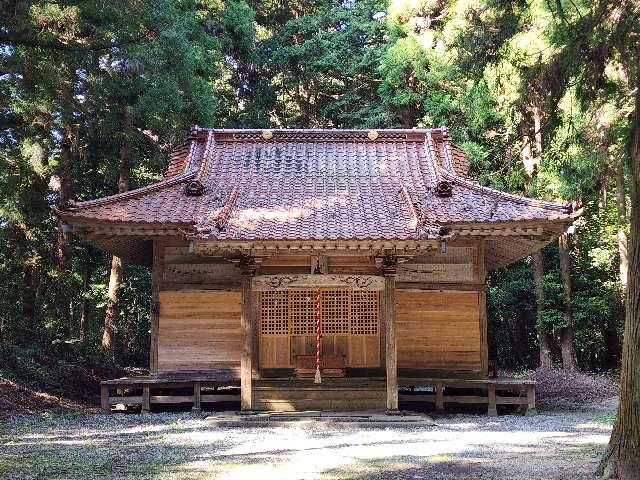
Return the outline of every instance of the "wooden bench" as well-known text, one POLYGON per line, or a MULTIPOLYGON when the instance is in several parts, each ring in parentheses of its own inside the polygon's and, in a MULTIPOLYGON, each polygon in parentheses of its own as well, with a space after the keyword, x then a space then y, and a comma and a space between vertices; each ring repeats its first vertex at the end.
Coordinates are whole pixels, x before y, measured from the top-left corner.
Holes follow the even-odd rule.
POLYGON ((101 408, 104 413, 111 413, 111 406, 116 405, 135 406, 140 404, 142 412, 149 412, 152 404, 167 404, 192 403, 192 411, 200 411, 202 403, 240 401, 240 394, 227 387, 240 387, 240 379, 235 371, 214 371, 216 372, 191 373, 177 372, 173 374, 169 372, 157 375, 136 377, 125 377, 101 382, 101 408), (176 389, 188 389, 193 392, 189 395, 176 395, 165 391, 176 389), (215 394, 203 393, 202 389, 210 389, 214 388, 215 394), (219 388, 227 388, 222 391, 218 391, 219 388))
MULTIPOLYGON (((345 377, 345 356, 337 355, 323 355, 321 361, 321 372, 322 376, 332 378, 345 377)), ((311 377, 315 376, 316 370, 316 357, 313 355, 296 355, 294 358, 294 368, 295 376, 302 378, 311 377)))
POLYGON ((536 415, 535 381, 528 379, 501 378, 465 379, 455 378, 399 378, 398 387, 431 387, 435 393, 412 392, 398 395, 401 401, 422 401, 435 403, 436 411, 440 412, 444 411, 446 403, 469 404, 487 404, 488 408, 487 413, 491 416, 497 416, 497 405, 517 405, 526 407, 525 415, 536 415), (474 389, 481 390, 486 395, 445 395, 445 388, 474 389), (499 395, 508 391, 511 395, 499 395))

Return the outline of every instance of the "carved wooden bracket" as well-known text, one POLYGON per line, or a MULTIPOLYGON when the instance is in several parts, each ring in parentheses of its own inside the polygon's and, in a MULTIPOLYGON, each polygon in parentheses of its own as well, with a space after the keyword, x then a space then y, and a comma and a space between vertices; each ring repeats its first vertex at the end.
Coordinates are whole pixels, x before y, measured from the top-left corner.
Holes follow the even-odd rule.
POLYGON ((254 257, 246 255, 243 255, 238 258, 232 259, 230 261, 239 268, 243 276, 254 276, 261 262, 261 259, 257 259, 254 257))
POLYGON ((397 271, 398 262, 398 258, 393 255, 387 254, 382 258, 381 267, 382 271, 385 276, 391 275, 395 275, 397 271))
POLYGON ((282 290, 298 288, 339 288, 344 287, 356 290, 379 291, 384 289, 384 280, 382 277, 373 275, 345 275, 296 274, 292 275, 261 275, 254 278, 252 284, 253 291, 265 291, 282 290))

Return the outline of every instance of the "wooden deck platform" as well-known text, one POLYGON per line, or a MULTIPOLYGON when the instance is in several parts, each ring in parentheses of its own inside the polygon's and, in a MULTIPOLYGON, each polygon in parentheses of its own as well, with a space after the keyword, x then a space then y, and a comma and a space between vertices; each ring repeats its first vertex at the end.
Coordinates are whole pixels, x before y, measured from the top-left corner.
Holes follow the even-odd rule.
POLYGON ((140 405, 143 412, 149 412, 152 404, 176 404, 185 403, 192 404, 192 410, 200 411, 202 403, 235 402, 240 401, 240 379, 236 371, 213 371, 209 372, 180 373, 135 377, 125 377, 101 382, 101 408, 103 412, 108 413, 113 405, 140 405))
MULTIPOLYGON (((257 379, 253 381, 252 394, 253 409, 257 411, 291 411, 314 410, 349 411, 360 410, 384 410, 386 403, 386 382, 384 378, 349 377, 345 378, 323 378, 322 384, 315 384, 311 378, 293 378, 257 379)), ((110 412, 113 405, 140 405, 143 412, 149 412, 152 404, 191 404, 194 411, 200 411, 202 403, 236 402, 240 400, 240 380, 236 372, 194 372, 123 378, 103 381, 101 385, 101 404, 103 412, 110 412)), ((526 414, 535 414, 535 381, 528 379, 500 378, 467 379, 461 378, 417 378, 399 377, 399 400, 404 403, 435 403, 436 411, 444 412, 447 404, 487 404, 487 415, 497 415, 497 405, 516 405, 524 407, 526 414)))
POLYGON ((399 378, 398 386, 404 390, 399 396, 400 401, 411 402, 428 402, 435 403, 436 411, 444 412, 446 403, 461 404, 487 404, 488 408, 487 413, 491 416, 497 416, 497 405, 521 405, 526 407, 525 414, 530 415, 536 414, 535 395, 535 381, 530 379, 502 378, 465 379, 459 378, 452 379, 447 378, 399 378), (454 395, 446 394, 448 389, 476 390, 481 392, 481 395, 472 395, 458 393, 454 395), (415 387, 430 387, 434 393, 426 393, 422 391, 415 391, 415 387), (407 387, 414 391, 406 391, 407 387))

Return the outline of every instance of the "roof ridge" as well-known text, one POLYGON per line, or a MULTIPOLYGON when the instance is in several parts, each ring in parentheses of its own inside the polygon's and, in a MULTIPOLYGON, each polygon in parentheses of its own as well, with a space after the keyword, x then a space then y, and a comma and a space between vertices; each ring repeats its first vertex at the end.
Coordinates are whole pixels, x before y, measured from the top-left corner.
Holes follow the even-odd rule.
POLYGON ((285 129, 215 129, 201 129, 201 131, 214 135, 219 142, 258 142, 267 144, 280 142, 287 143, 341 142, 350 141, 369 143, 394 142, 398 143, 409 142, 420 142, 424 141, 425 136, 430 134, 438 138, 446 134, 444 128, 424 129, 285 129))
POLYGON ((195 170, 196 176, 196 180, 203 185, 208 175, 209 166, 211 161, 210 158, 211 150, 215 142, 215 136, 212 130, 207 130, 207 136, 199 165, 197 170, 195 170))
POLYGON ((336 128, 332 129, 324 128, 249 128, 245 129, 241 128, 211 128, 197 127, 199 132, 204 131, 214 133, 247 133, 271 131, 272 132, 303 132, 341 133, 353 133, 351 132, 365 133, 370 131, 385 132, 410 133, 443 132, 448 130, 447 127, 423 128, 362 128, 340 129, 336 128))
POLYGON ((536 199, 508 193, 488 187, 479 184, 470 180, 458 176, 444 169, 441 173, 446 179, 463 186, 482 193, 486 193, 490 195, 518 203, 548 210, 559 211, 565 213, 571 213, 572 207, 570 203, 563 204, 536 199))

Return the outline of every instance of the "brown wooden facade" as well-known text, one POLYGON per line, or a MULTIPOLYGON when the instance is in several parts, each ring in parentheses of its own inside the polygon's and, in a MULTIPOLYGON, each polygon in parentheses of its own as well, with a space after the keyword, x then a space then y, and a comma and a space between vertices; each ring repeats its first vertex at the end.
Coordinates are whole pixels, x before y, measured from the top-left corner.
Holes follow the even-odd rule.
POLYGON ((320 288, 322 307, 322 357, 342 357, 348 377, 382 377, 387 379, 386 409, 397 409, 397 376, 462 375, 466 377, 482 377, 487 375, 487 337, 483 240, 475 239, 427 243, 422 251, 402 256, 380 256, 364 251, 294 251, 232 260, 195 253, 187 241, 159 238, 154 241, 153 281, 154 307, 151 340, 150 372, 159 374, 227 369, 238 370, 242 381, 243 409, 253 409, 250 392, 252 378, 292 378, 298 356, 316 356, 315 296, 320 288))

